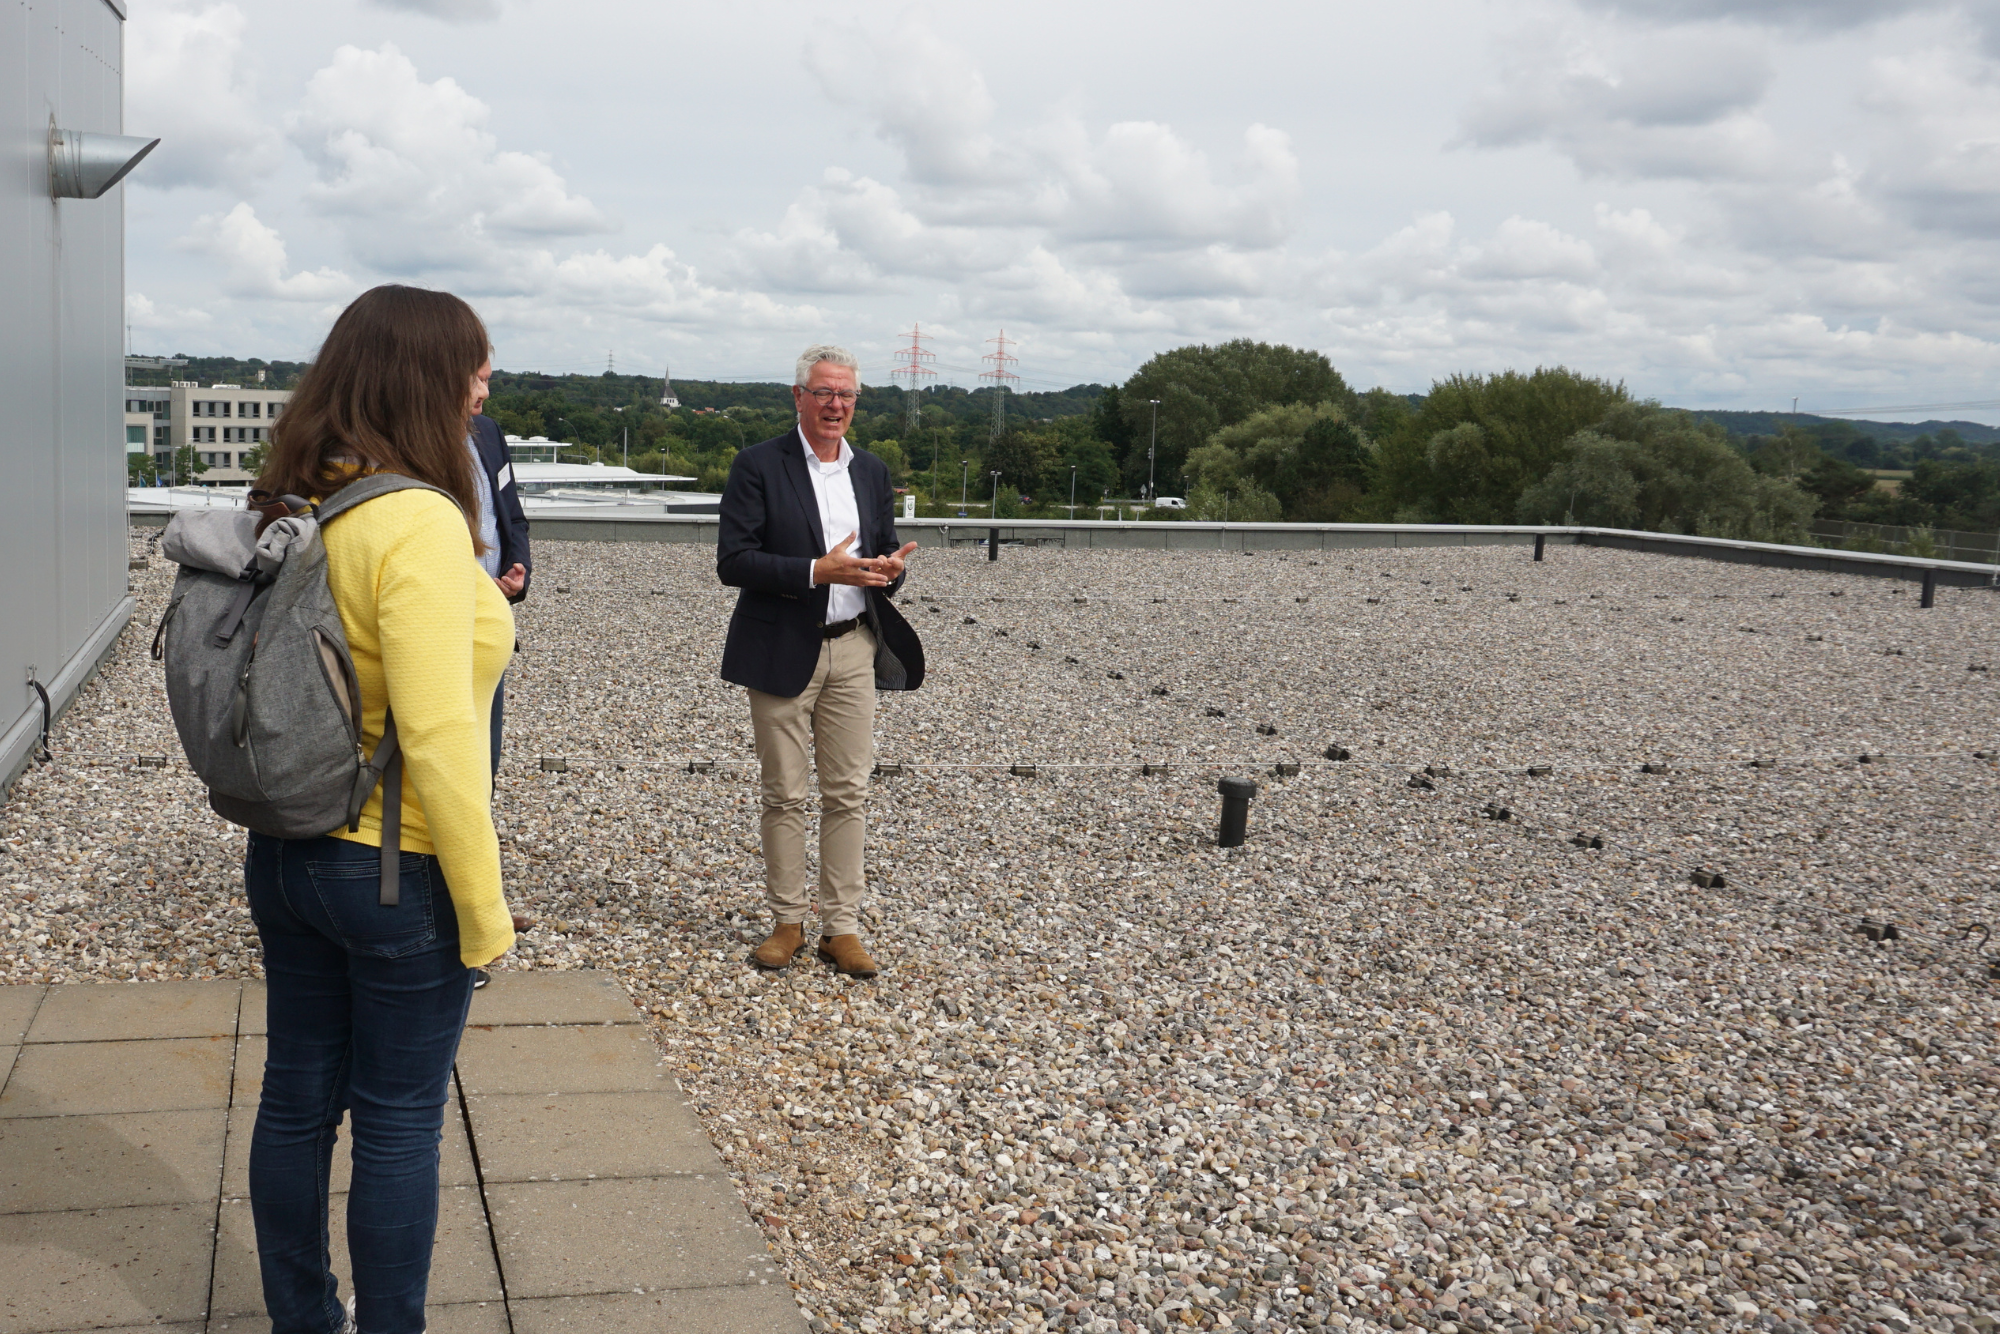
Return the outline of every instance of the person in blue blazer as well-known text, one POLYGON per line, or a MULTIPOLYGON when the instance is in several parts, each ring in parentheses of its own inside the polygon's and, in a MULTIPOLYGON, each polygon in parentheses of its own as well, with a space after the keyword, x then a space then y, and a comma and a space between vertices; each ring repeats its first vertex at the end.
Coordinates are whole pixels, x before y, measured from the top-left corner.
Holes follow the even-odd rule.
POLYGON ((839 347, 818 344, 801 355, 795 369, 796 430, 741 450, 732 465, 720 506, 717 571, 721 583, 741 589, 728 627, 720 675, 747 690, 761 772, 761 831, 772 931, 750 958, 763 969, 785 969, 806 947, 803 923, 814 905, 805 881, 805 836, 810 775, 816 768, 821 800, 818 958, 851 977, 874 977, 879 967, 860 942, 858 914, 864 886, 865 801, 870 781, 875 691, 916 689, 924 677, 921 644, 892 601, 916 543, 901 544, 893 522, 893 486, 885 463, 845 441, 859 389, 857 359, 839 347))
MULTIPOLYGON (((480 538, 488 550, 478 559, 511 603, 525 601, 533 573, 528 527, 512 465, 498 423, 481 413, 491 367, 488 361, 477 375, 474 408, 467 437, 478 468, 477 482, 482 509, 480 538)), ((492 770, 496 777, 501 750, 504 708, 505 680, 504 673, 492 701, 490 720, 492 770)))

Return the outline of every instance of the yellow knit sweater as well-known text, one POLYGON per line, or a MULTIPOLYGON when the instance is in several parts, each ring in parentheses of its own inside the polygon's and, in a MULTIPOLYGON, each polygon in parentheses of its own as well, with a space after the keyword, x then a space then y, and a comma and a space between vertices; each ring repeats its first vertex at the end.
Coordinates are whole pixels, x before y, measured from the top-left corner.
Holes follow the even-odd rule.
MULTIPOLYGON (((490 708, 496 686, 511 656, 515 630, 510 605, 474 559, 468 526, 454 503, 435 492, 412 489, 379 497, 335 519, 324 528, 329 587, 337 602, 362 693, 364 744, 371 755, 381 735, 386 708, 393 705, 404 763, 401 848, 438 856, 459 925, 460 958, 469 967, 484 966, 509 950, 515 938, 502 890, 498 847, 490 809, 490 708)), ((332 836, 380 847, 380 790, 364 807, 358 832, 336 829, 332 836)))

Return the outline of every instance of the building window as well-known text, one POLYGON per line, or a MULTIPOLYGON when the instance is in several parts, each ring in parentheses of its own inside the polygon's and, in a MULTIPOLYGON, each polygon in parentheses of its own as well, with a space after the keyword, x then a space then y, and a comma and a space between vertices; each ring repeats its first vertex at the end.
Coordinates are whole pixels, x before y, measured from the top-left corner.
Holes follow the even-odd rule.
POLYGON ((238 415, 241 418, 256 418, 261 415, 259 403, 252 401, 240 403, 238 415))
POLYGON ((144 452, 147 442, 147 428, 143 425, 128 425, 126 429, 126 440, 128 452, 144 452))

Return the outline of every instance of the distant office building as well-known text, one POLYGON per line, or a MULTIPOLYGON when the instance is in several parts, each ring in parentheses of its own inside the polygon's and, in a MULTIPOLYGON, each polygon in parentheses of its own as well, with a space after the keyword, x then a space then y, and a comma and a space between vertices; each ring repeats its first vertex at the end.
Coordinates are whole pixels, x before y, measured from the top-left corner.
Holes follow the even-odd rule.
POLYGON ((178 450, 190 447, 208 470, 195 476, 173 479, 183 484, 240 485, 254 481, 254 473, 243 466, 244 455, 269 441, 272 425, 291 396, 291 391, 223 384, 202 385, 197 382, 175 382, 167 389, 126 388, 128 451, 137 414, 147 413, 150 432, 146 442, 162 478, 172 477, 178 450))
POLYGON ((170 390, 158 387, 127 386, 125 390, 124 415, 126 454, 143 454, 156 457, 170 451, 170 390))
POLYGON ((511 463, 542 463, 553 464, 559 462, 559 453, 565 446, 564 442, 550 441, 544 436, 533 436, 526 439, 512 434, 505 436, 505 443, 511 463))

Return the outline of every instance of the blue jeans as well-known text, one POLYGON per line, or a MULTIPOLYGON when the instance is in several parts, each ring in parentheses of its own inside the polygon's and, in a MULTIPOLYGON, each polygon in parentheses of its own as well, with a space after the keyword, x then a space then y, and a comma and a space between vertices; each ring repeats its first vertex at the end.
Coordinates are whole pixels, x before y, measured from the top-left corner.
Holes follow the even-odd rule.
POLYGON ((379 851, 372 847, 331 837, 285 841, 252 833, 245 860, 246 895, 261 939, 268 990, 268 1058, 250 1155, 250 1190, 262 1281, 273 1334, 339 1334, 344 1315, 330 1265, 328 1219, 331 1158, 343 1112, 351 1111, 353 1176, 346 1217, 359 1329, 369 1334, 415 1334, 424 1329, 427 1287, 437 1220, 441 1129, 452 1067, 471 998, 471 971, 459 962, 457 921, 436 857, 404 852, 399 906, 381 907, 379 851))
POLYGON ((501 752, 504 711, 505 683, 504 671, 495 690, 490 712, 490 751, 492 775, 496 781, 501 752))

